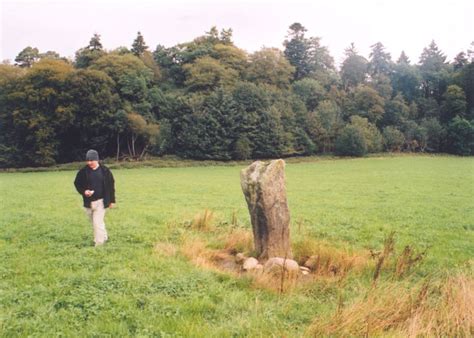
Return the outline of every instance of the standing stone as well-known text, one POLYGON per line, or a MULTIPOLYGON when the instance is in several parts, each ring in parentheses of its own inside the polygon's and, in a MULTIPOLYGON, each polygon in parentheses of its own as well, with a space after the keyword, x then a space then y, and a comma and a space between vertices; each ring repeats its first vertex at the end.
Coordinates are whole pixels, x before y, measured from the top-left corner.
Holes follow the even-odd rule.
POLYGON ((255 249, 259 259, 265 259, 273 257, 281 257, 292 258, 289 228, 290 217, 286 195, 285 178, 284 168, 286 163, 280 159, 266 163, 257 161, 241 171, 241 186, 247 202, 253 230, 255 249))

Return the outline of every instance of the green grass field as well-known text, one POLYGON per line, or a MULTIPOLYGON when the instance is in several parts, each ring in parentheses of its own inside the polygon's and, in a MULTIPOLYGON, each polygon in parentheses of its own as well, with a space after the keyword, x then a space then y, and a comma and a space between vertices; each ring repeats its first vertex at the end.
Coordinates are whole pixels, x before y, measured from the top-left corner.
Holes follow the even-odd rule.
MULTIPOLYGON (((158 336, 162 337, 283 336, 303 336, 316 316, 332 313, 340 300, 350 304, 370 283, 371 272, 350 276, 343 285, 319 283, 283 294, 256 287, 251 280, 197 267, 181 254, 161 255, 153 248, 157 242, 165 242, 179 246, 183 237, 192 235, 193 230, 186 226, 195 214, 207 208, 216 214, 216 229, 202 236, 209 241, 230 226, 233 212, 237 217, 238 227, 250 229, 250 223, 239 179, 240 166, 211 166, 209 167, 116 169, 117 208, 108 212, 106 219, 110 242, 99 248, 92 247, 92 230, 82 209, 81 199, 73 187, 74 171, 32 173, 0 173, 0 336, 158 336)), ((326 160, 286 164, 288 198, 292 220, 291 236, 294 242, 312 238, 352 250, 381 249, 388 233, 395 230, 397 251, 409 244, 420 250, 427 249, 427 257, 405 283, 415 283, 423 277, 468 270, 474 256, 474 158, 402 156, 359 159, 326 160)))

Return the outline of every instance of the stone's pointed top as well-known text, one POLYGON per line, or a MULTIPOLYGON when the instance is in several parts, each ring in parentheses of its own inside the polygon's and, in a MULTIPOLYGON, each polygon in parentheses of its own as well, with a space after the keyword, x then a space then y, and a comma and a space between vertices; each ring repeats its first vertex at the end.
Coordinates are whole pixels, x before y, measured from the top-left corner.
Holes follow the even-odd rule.
POLYGON ((260 161, 256 161, 251 164, 247 167, 241 170, 241 178, 242 182, 245 178, 245 182, 254 182, 258 181, 260 177, 268 173, 280 170, 285 168, 285 161, 281 159, 279 159, 266 162, 260 161))

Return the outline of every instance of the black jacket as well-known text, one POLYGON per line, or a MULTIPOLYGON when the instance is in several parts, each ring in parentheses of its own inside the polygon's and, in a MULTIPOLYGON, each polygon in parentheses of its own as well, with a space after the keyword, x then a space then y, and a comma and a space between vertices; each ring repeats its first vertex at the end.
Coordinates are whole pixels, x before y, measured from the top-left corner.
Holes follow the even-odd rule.
MULTIPOLYGON (((111 203, 115 203, 115 193, 114 178, 110 169, 105 166, 101 164, 97 170, 102 170, 104 178, 104 188, 103 193, 104 207, 108 208, 111 203)), ((85 190, 90 189, 90 185, 88 171, 88 167, 86 166, 78 171, 75 179, 74 184, 78 193, 82 195, 84 203, 84 207, 90 208, 92 199, 84 195, 85 190)))

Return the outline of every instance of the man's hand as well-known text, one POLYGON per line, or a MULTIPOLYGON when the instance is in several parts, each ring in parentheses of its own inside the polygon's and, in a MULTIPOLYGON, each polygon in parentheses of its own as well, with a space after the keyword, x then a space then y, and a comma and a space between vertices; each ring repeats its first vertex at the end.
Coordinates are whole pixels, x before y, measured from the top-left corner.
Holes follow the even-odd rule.
POLYGON ((92 190, 85 190, 84 195, 87 197, 89 197, 93 195, 94 191, 92 190))
POLYGON ((109 208, 115 208, 115 203, 110 203, 109 208))

